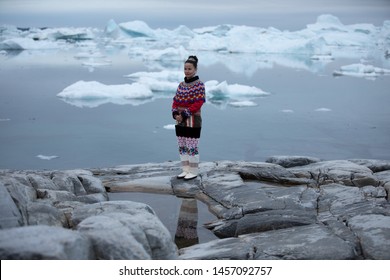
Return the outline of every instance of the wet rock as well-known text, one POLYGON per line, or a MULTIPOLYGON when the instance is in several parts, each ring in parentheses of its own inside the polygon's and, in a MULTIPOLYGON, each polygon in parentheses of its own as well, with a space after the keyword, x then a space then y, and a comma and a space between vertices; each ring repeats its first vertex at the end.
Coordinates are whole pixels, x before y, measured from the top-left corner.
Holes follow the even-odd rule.
POLYGON ((174 176, 171 180, 171 184, 173 191, 173 195, 174 193, 177 197, 188 198, 194 198, 199 193, 200 189, 199 189, 201 182, 200 178, 197 178, 187 181, 183 179, 178 179, 174 176))
POLYGON ((321 161, 320 159, 312 157, 296 156, 273 156, 266 159, 266 163, 270 163, 277 164, 283 167, 287 168, 299 166, 304 166, 312 163, 316 163, 321 161))
POLYGON ((226 220, 225 222, 218 222, 214 225, 211 223, 206 226, 213 231, 215 235, 220 238, 235 237, 245 234, 268 231, 313 224, 317 222, 317 217, 315 211, 303 210, 290 210, 270 210, 253 214, 248 214, 239 219, 226 220))

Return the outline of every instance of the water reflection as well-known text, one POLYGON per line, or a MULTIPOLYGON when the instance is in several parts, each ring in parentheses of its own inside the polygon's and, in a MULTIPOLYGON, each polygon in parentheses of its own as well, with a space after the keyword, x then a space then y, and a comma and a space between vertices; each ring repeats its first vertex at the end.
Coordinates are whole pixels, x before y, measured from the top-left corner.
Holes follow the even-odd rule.
POLYGON ((179 249, 191 246, 199 243, 199 239, 197 230, 198 218, 198 214, 197 199, 188 199, 186 198, 182 200, 182 202, 179 213, 177 227, 175 235, 175 243, 179 249))

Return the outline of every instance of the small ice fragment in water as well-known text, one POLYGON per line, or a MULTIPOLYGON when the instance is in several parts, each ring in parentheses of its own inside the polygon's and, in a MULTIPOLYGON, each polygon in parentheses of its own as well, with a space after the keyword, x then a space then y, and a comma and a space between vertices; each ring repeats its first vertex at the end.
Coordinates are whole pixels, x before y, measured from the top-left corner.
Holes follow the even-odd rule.
POLYGON ((50 160, 60 157, 55 155, 50 156, 40 155, 35 156, 43 160, 50 160))
POLYGON ((319 112, 328 112, 333 111, 331 109, 327 108, 319 108, 314 111, 319 112))
POLYGON ((175 125, 173 124, 169 124, 162 127, 165 129, 170 130, 174 130, 175 129, 175 125))

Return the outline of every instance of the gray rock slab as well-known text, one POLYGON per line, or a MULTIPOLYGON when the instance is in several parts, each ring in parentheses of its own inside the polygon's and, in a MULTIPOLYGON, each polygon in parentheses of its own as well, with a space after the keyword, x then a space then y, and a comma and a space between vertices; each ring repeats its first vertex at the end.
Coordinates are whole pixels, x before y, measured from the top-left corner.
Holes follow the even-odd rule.
POLYGON ((286 209, 284 210, 270 210, 253 214, 248 214, 239 219, 225 220, 207 224, 207 228, 213 231, 214 234, 220 238, 235 237, 245 234, 269 231, 286 228, 307 225, 317 223, 317 218, 316 211, 312 210, 298 210, 286 209))
POLYGON ((45 260, 81 260, 94 259, 91 243, 90 240, 78 232, 58 227, 42 226, 28 226, 2 230, 0 232, 0 259, 5 260, 36 260, 40 259, 45 260))
POLYGON ((287 168, 299 166, 304 166, 313 163, 320 162, 321 160, 317 158, 313 157, 297 156, 273 156, 266 159, 266 162, 269 163, 277 164, 283 167, 287 168))
POLYGON ((198 177, 194 179, 187 181, 183 179, 177 179, 176 177, 172 177, 170 183, 172 188, 173 194, 177 196, 177 197, 186 198, 194 198, 200 194, 200 191, 201 179, 198 177))
POLYGON ((176 250, 176 246, 174 245, 172 237, 167 229, 158 218, 152 208, 146 204, 128 201, 109 201, 101 203, 90 204, 77 208, 73 211, 70 223, 74 226, 78 227, 78 225, 88 218, 96 216, 102 216, 112 215, 113 213, 122 214, 127 214, 126 219, 128 220, 127 225, 130 226, 140 227, 143 231, 143 233, 146 237, 148 244, 142 244, 151 250, 151 259, 161 259, 174 258, 176 250))
POLYGON ((0 229, 4 229, 9 228, 21 226, 24 224, 22 216, 7 190, 4 185, 0 182, 0 229))
POLYGON ((148 241, 142 228, 131 219, 132 216, 128 214, 116 213, 107 214, 96 216, 92 216, 84 220, 77 226, 77 230, 90 239, 97 259, 110 260, 148 260, 152 259, 152 253, 148 246, 148 241))
POLYGON ((0 181, 7 190, 18 209, 22 217, 23 221, 23 225, 27 225, 28 217, 27 205, 37 200, 37 192, 25 179, 21 180, 19 175, 17 179, 11 175, 0 178, 0 181), (26 185, 22 183, 28 183, 26 185))
POLYGON ((92 175, 85 175, 81 174, 77 176, 79 177, 78 178, 82 184, 87 193, 104 193, 105 191, 104 185, 100 179, 92 175))
POLYGON ((379 172, 387 170, 390 170, 390 162, 389 160, 385 160, 365 159, 351 159, 350 161, 359 165, 365 166, 374 172, 379 172))
POLYGON ((28 218, 28 225, 32 226, 33 225, 42 225, 62 227, 67 227, 68 224, 64 213, 59 210, 50 203, 44 202, 34 202, 36 203, 31 203, 27 205, 28 213, 29 213, 28 218))
POLYGON ((325 226, 317 224, 312 225, 304 226, 278 230, 273 232, 266 232, 253 237, 249 236, 243 238, 252 238, 252 242, 257 249, 257 253, 254 259, 266 259, 270 258, 288 259, 311 260, 335 260, 356 259, 356 251, 354 246, 333 233, 325 226))
POLYGON ((187 248, 179 249, 179 259, 188 260, 248 260, 254 258, 254 248, 252 244, 241 238, 227 238, 225 239, 217 240, 195 245, 187 248))
POLYGON ((386 206, 388 204, 385 198, 385 193, 382 187, 375 187, 369 186, 360 188, 344 186, 339 184, 329 184, 321 187, 321 194, 318 200, 318 212, 320 220, 326 220, 328 217, 333 216, 342 220, 358 215, 362 214, 385 213, 390 213, 386 206))
POLYGON ((201 259, 205 260, 216 259, 292 259, 320 260, 324 259, 331 260, 337 260, 352 259, 356 258, 356 252, 354 246, 350 243, 345 241, 333 233, 323 225, 314 224, 311 225, 271 231, 255 234, 244 235, 237 238, 230 238, 208 242, 180 250, 180 259, 201 259))
POLYGON ((364 257, 367 259, 386 260, 390 260, 390 216, 380 215, 359 215, 355 216, 348 220, 348 225, 357 236, 360 242, 364 257))
POLYGON ((348 186, 359 186, 372 185, 376 186, 379 185, 379 180, 374 176, 372 171, 367 167, 357 164, 347 160, 337 160, 333 161, 326 161, 310 164, 305 166, 289 168, 288 170, 293 173, 300 178, 309 178, 317 182, 317 186, 329 184, 333 183, 337 183, 342 184, 348 186))

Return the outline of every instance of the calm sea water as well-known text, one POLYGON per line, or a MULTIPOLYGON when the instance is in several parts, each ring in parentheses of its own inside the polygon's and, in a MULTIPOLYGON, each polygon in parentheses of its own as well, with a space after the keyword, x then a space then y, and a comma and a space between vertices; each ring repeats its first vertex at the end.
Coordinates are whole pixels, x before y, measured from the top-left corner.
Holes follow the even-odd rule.
MULTIPOLYGON (((66 87, 80 80, 100 82, 106 84, 121 84, 131 82, 123 76, 140 71, 159 71, 146 66, 143 62, 130 59, 126 53, 111 54, 112 65, 97 68, 92 71, 82 66, 80 61, 74 58, 75 53, 70 51, 38 52, 25 51, 16 55, 0 56, 0 168, 19 169, 60 169, 110 167, 118 165, 178 160, 174 130, 164 129, 164 125, 173 124, 170 111, 171 95, 138 106, 106 104, 93 108, 80 108, 69 104, 55 96, 66 87), (59 156, 51 160, 40 159, 36 155, 59 156)), ((359 158, 390 159, 390 76, 383 76, 373 80, 349 77, 333 77, 332 72, 341 66, 358 62, 353 59, 339 59, 328 63, 316 72, 277 65, 256 70, 249 75, 218 63, 200 67, 199 74, 203 81, 216 80, 259 87, 271 95, 253 100, 259 106, 238 108, 227 106, 221 108, 208 101, 203 108, 203 126, 200 148, 201 161, 232 160, 263 161, 271 155, 302 155, 318 157, 325 160, 359 158)), ((383 67, 381 61, 373 61, 374 66, 383 67)))

